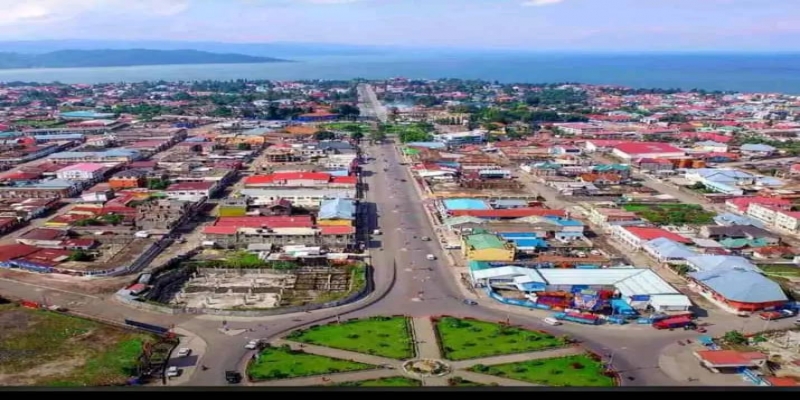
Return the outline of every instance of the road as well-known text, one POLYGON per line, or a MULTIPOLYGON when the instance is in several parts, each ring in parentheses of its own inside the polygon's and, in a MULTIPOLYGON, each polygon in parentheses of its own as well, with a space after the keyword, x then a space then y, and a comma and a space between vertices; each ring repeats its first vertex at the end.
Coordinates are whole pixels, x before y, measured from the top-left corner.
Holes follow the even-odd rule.
POLYGON ((380 122, 385 123, 388 121, 388 115, 386 109, 378 99, 373 87, 368 84, 359 84, 357 87, 359 102, 359 106, 362 116, 377 118, 380 122))

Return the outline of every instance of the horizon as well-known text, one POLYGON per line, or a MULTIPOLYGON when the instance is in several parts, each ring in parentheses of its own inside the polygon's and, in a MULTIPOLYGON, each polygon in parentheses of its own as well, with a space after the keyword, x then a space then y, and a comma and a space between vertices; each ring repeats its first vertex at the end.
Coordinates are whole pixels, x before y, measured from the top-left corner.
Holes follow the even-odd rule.
POLYGON ((670 54, 675 53, 800 54, 799 25, 793 15, 800 15, 800 3, 781 0, 665 0, 607 0, 603 2, 592 0, 431 0, 424 3, 394 0, 139 0, 132 2, 117 0, 31 0, 24 2, 0 0, 5 12, 0 18, 0 42, 85 41, 134 42, 139 41, 210 43, 237 45, 274 44, 299 44, 325 46, 361 46, 382 48, 543 53, 670 54))

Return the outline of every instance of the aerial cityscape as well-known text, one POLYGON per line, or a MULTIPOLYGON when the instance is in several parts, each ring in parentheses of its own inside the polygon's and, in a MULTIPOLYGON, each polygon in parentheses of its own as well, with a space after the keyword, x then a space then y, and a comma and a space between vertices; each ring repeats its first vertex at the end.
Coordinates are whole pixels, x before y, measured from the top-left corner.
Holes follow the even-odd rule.
POLYGON ((800 387, 800 81, 796 21, 800 3, 774 0, 606 0, 489 0, 412 2, 395 0, 103 0, 0 2, 0 235, 0 388, 111 388, 177 390, 307 388, 364 392, 376 387, 420 392, 430 388, 611 389, 800 387))

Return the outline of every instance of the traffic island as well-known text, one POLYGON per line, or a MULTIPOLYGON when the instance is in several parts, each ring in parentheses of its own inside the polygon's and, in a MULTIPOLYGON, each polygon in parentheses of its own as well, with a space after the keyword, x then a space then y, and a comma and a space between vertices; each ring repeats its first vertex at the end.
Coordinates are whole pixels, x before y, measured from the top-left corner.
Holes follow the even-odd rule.
POLYGON ((472 372, 522 381, 544 386, 555 386, 564 387, 568 386, 583 387, 608 387, 619 386, 618 377, 615 372, 607 370, 599 360, 591 354, 580 354, 563 357, 538 359, 520 362, 494 365, 477 364, 468 369, 472 372))
POLYGON ((418 360, 410 360, 403 363, 403 371, 412 376, 418 378, 441 377, 450 373, 450 366, 441 360, 425 359, 420 359, 418 360))

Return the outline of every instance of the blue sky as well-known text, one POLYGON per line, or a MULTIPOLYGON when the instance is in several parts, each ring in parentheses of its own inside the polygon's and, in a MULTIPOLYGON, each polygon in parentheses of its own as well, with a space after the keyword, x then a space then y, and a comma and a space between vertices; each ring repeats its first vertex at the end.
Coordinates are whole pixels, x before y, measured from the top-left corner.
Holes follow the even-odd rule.
POLYGON ((631 51, 787 51, 800 50, 800 1, 796 0, 22 0, 0 0, 0 40, 53 39, 90 39, 179 40, 245 42, 291 41, 422 47, 491 48, 543 51, 562 50, 631 51))

